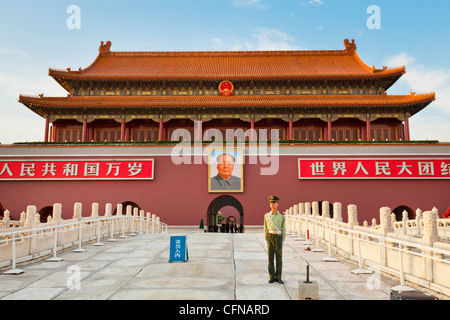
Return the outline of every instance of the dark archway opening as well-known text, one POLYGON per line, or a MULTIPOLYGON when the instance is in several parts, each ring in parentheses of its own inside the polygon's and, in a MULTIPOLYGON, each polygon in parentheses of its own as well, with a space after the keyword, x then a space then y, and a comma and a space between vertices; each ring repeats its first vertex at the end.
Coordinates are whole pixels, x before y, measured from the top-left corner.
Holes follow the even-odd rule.
POLYGON ((407 211, 408 215, 408 219, 414 219, 415 217, 415 211, 409 207, 404 205, 403 205, 396 207, 392 212, 394 213, 396 217, 396 221, 401 221, 402 219, 402 217, 403 211, 407 211))
MULTIPOLYGON (((333 218, 334 213, 333 210, 333 205, 332 203, 328 203, 329 208, 329 212, 330 218, 333 218)), ((323 214, 323 201, 319 201, 318 203, 319 205, 319 213, 321 217, 323 214)))
MULTIPOLYGON (((133 202, 129 201, 126 201, 122 203, 122 214, 125 215, 126 215, 126 209, 129 204, 132 208, 132 214, 135 207, 137 207, 139 211, 141 210, 140 206, 133 202)), ((112 214, 115 215, 117 214, 117 207, 116 207, 113 212, 112 214)))
POLYGON ((47 206, 42 208, 41 208, 38 213, 40 216, 40 221, 41 223, 45 223, 48 221, 48 217, 51 216, 52 218, 53 214, 53 206, 47 206))
POLYGON ((2 204, 0 202, 0 217, 4 217, 4 212, 6 211, 2 204))
POLYGON ((223 195, 214 199, 210 204, 207 211, 207 220, 208 232, 244 232, 244 213, 243 208, 240 202, 235 198, 231 196, 227 195, 223 195), (231 214, 225 213, 223 221, 222 220, 219 227, 218 220, 219 210, 225 207, 233 207, 237 212, 238 218, 231 214))

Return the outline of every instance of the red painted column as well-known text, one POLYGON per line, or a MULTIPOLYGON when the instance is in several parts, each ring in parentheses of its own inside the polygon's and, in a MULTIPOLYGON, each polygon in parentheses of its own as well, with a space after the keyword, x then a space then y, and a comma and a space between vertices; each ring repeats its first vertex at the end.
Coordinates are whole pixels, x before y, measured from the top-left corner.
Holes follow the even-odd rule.
POLYGON ((405 140, 404 133, 404 126, 403 122, 400 122, 397 127, 397 132, 399 141, 400 140, 405 140))
POLYGON ((370 140, 372 139, 371 134, 370 119, 368 116, 366 119, 366 140, 370 140))
POLYGON ((121 121, 121 138, 120 136, 121 141, 125 141, 126 137, 126 125, 125 118, 122 118, 121 121))
POLYGON ((410 136, 409 121, 409 117, 407 116, 405 116, 405 139, 406 141, 410 141, 410 136))
POLYGON ((202 139, 202 123, 201 118, 197 118, 196 134, 196 140, 201 141, 202 139))
POLYGON ((328 117, 327 120, 327 140, 330 141, 332 140, 331 127, 331 117, 328 117))
POLYGON ((53 140, 53 136, 54 126, 53 125, 50 125, 49 130, 49 141, 51 142, 55 141, 53 140))
POLYGON ((159 133, 158 140, 160 141, 164 139, 164 134, 163 130, 164 130, 163 120, 162 116, 160 116, 159 123, 159 133))
POLYGON ((44 141, 47 142, 48 142, 49 134, 49 120, 47 117, 45 120, 45 126, 44 141))
POLYGON ((251 118, 250 127, 251 131, 250 132, 250 140, 255 140, 255 121, 253 115, 251 118))
POLYGON ((82 140, 83 142, 87 141, 87 120, 85 117, 83 120, 82 136, 82 140))
POLYGON ((289 118, 289 140, 292 140, 293 138, 293 119, 291 115, 289 118))

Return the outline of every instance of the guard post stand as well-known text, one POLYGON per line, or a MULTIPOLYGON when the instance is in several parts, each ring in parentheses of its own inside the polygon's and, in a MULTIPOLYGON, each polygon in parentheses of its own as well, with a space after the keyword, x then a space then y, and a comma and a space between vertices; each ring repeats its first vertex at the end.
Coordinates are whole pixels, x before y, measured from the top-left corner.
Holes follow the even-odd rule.
POLYGON ((306 267, 306 281, 300 282, 302 281, 298 281, 298 300, 319 300, 318 283, 315 281, 309 281, 309 264, 307 264, 306 267))
POLYGON ((170 249, 169 262, 187 262, 188 258, 188 254, 187 241, 186 236, 171 236, 170 239, 170 249))

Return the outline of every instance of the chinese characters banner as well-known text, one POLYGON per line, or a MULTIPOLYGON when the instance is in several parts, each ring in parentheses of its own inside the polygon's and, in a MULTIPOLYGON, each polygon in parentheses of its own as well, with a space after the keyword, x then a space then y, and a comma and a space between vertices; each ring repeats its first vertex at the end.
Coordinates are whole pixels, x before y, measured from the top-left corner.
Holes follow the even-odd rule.
POLYGON ((396 179, 450 179, 450 159, 367 159, 356 159, 298 159, 299 179, 396 179))
POLYGON ((10 161, 0 160, 0 181, 3 180, 135 180, 153 180, 154 174, 154 160, 130 160, 125 160, 49 160, 35 160, 29 161, 23 160, 19 161, 13 160, 10 161))

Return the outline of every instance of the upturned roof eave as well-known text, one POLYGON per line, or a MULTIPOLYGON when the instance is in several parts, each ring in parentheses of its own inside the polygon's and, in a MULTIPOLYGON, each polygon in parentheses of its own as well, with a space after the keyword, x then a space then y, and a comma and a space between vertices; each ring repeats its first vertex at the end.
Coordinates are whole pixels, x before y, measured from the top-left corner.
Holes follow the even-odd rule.
MULTIPOLYGON (((311 80, 352 80, 359 79, 371 80, 389 78, 393 80, 387 81, 385 90, 393 84, 405 71, 405 67, 376 69, 375 67, 370 67, 361 60, 356 51, 354 40, 350 41, 345 39, 345 50, 296 50, 274 51, 247 51, 171 52, 110 52, 111 42, 101 43, 98 56, 86 69, 73 70, 69 68, 65 70, 49 69, 49 75, 68 89, 69 84, 64 81, 154 81, 194 81, 205 80, 215 81, 228 80, 233 81, 300 80, 304 79, 311 80), (321 57, 327 56, 332 57, 349 57, 342 61, 343 65, 333 72, 303 72, 299 69, 295 72, 281 73, 272 72, 270 67, 264 71, 269 63, 266 59, 301 59, 306 56, 321 57), (256 60, 255 63, 263 63, 261 70, 256 71, 236 68, 240 62, 234 61, 231 66, 238 69, 239 73, 227 72, 228 60, 224 61, 225 65, 214 63, 202 71, 202 67, 194 72, 190 69, 182 71, 187 62, 183 60, 180 68, 178 58, 186 59, 225 57, 234 59, 249 58, 261 59, 261 55, 264 60, 256 60), (175 64, 175 72, 163 72, 158 68, 150 70, 143 68, 138 68, 139 72, 122 71, 124 66, 129 67, 129 61, 121 66, 115 63, 108 62, 106 67, 102 61, 111 61, 111 59, 133 59, 137 57, 141 59, 152 59, 156 58, 175 59, 168 64, 172 69, 175 64), (360 70, 356 73, 350 71, 352 67, 360 70), (347 71, 348 63, 352 66, 347 71)), ((289 60, 284 62, 295 68, 299 68, 306 62, 302 60, 289 60)), ((199 63, 189 60, 195 68, 199 68, 199 63)), ((155 62, 148 65, 152 68, 159 63, 155 62)), ((323 64, 318 64, 318 70, 322 68, 323 64)), ((136 66, 134 61, 131 65, 136 66)))
MULTIPOLYGON (((333 104, 330 100, 322 102, 318 99, 314 104, 311 100, 303 101, 276 101, 269 103, 262 103, 257 100, 253 101, 238 103, 225 103, 231 100, 226 97, 218 97, 222 103, 216 103, 210 100, 203 103, 192 102, 183 104, 179 101, 174 104, 169 101, 155 101, 151 104, 151 100, 146 97, 137 98, 132 96, 132 101, 112 99, 108 97, 92 97, 93 99, 85 99, 77 97, 30 97, 21 95, 19 101, 32 111, 44 117, 46 114, 71 113, 88 113, 93 111, 100 112, 114 113, 118 110, 128 113, 130 111, 145 110, 150 113, 153 110, 172 112, 178 112, 181 110, 188 110, 197 111, 205 108, 221 110, 253 110, 260 109, 259 112, 270 109, 290 110, 292 112, 301 112, 309 108, 316 110, 329 110, 330 113, 334 110, 357 110, 360 112, 370 112, 370 109, 375 110, 407 110, 412 115, 418 112, 424 108, 435 99, 434 93, 415 96, 411 95, 409 101, 407 96, 401 96, 406 101, 383 101, 361 102, 361 100, 352 102, 337 99, 333 104)), ((369 96, 373 98, 378 96, 369 96)))

